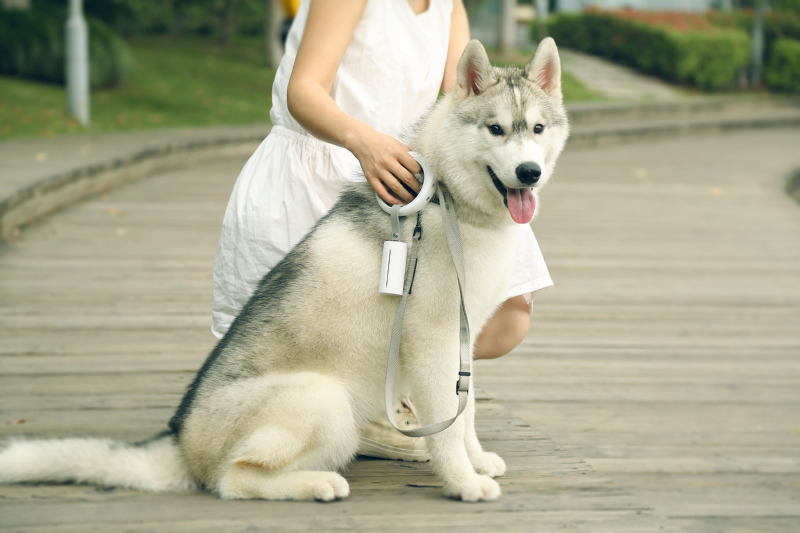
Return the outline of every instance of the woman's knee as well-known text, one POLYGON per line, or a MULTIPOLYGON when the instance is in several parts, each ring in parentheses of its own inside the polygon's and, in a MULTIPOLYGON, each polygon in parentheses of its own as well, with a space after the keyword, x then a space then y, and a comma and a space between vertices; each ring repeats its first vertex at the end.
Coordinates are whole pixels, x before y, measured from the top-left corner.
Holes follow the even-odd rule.
POLYGON ((489 320, 477 339, 475 347, 475 359, 493 359, 506 354, 520 344, 527 334, 530 326, 531 300, 529 295, 520 295, 509 299, 501 306, 489 320))

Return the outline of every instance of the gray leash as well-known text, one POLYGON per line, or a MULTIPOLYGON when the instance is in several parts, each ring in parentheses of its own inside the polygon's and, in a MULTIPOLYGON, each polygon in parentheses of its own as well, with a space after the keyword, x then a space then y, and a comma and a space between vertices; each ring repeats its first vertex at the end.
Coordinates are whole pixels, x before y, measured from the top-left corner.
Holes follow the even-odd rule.
MULTIPOLYGON (((403 292, 398 306, 391 338, 385 388, 385 407, 388 418, 393 427, 405 435, 411 437, 421 437, 436 434, 450 427, 466 408, 469 392, 472 366, 470 345, 469 326, 464 304, 465 274, 463 251, 457 220, 449 194, 437 188, 436 192, 442 213, 442 223, 457 276, 460 300, 460 325, 459 332, 460 348, 459 352, 460 358, 459 377, 455 387, 459 402, 457 412, 452 418, 425 426, 409 430, 399 427, 395 421, 392 413, 394 400, 394 383, 398 362, 403 320, 407 298, 411 292, 415 275, 420 241, 422 237, 421 218, 421 210, 417 214, 417 225, 414 231, 411 249, 408 257, 403 292)), ((394 239, 400 232, 400 223, 397 206, 393 206, 391 213, 394 239)))

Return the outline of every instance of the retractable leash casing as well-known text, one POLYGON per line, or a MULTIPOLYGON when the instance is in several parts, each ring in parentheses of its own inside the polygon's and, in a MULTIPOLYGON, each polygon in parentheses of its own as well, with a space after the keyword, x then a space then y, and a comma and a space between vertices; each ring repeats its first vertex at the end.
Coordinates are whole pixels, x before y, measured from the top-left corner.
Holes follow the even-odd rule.
POLYGON ((386 295, 402 296, 406 269, 408 246, 404 241, 384 241, 383 253, 381 265, 381 275, 379 287, 379 293, 386 295))
MULTIPOLYGON (((399 283, 402 288, 399 292, 381 292, 385 294, 401 295, 391 337, 385 387, 385 407, 388 419, 393 427, 407 436, 414 437, 428 436, 442 431, 452 425, 465 408, 468 400, 471 376, 471 359, 469 326, 464 304, 465 274, 462 245, 456 217, 452 207, 452 200, 441 189, 434 187, 433 173, 428 172, 422 189, 416 199, 406 206, 389 206, 378 198, 382 208, 392 216, 393 240, 385 242, 382 265, 381 286, 399 283), (410 430, 399 427, 394 419, 392 411, 394 399, 393 389, 398 362, 403 319, 406 302, 410 291, 417 259, 418 246, 422 236, 421 225, 421 212, 417 217, 417 228, 414 233, 415 242, 407 259, 407 245, 399 241, 400 229, 400 218, 404 207, 407 214, 418 213, 430 200, 434 193, 438 195, 442 216, 442 224, 450 251, 456 273, 460 298, 459 361, 459 375, 456 385, 456 393, 458 397, 458 406, 456 414, 450 419, 410 430), (398 258, 401 253, 403 257, 402 264, 403 275, 398 279, 396 272, 402 266, 398 258), (419 202, 420 197, 427 198, 419 202), (392 259, 393 253, 397 255, 392 259)), ((419 154, 411 153, 423 168, 424 176, 427 168, 419 154)))

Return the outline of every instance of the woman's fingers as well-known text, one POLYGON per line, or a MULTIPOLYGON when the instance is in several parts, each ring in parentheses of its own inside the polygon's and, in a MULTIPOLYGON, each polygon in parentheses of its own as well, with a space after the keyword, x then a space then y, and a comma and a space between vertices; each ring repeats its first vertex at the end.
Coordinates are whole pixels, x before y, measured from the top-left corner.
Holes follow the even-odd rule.
POLYGON ((371 131, 371 135, 362 136, 363 142, 362 149, 354 153, 358 157, 367 180, 382 200, 391 205, 411 202, 419 191, 421 186, 415 175, 421 172, 421 168, 418 162, 410 155, 408 146, 392 137, 371 131))

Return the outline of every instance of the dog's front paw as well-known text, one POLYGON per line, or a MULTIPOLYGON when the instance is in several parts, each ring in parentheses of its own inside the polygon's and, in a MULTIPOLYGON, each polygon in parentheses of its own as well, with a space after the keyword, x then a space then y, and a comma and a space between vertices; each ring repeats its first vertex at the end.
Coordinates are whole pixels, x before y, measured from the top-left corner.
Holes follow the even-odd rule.
POLYGON ((322 502, 328 502, 345 498, 349 495, 349 486, 346 480, 340 475, 334 472, 319 472, 319 478, 314 480, 309 483, 308 487, 310 495, 316 500, 322 502))
POLYGON ((447 485, 445 489, 446 495, 452 498, 461 500, 465 502, 492 501, 498 499, 502 493, 499 484, 489 476, 476 474, 467 481, 459 486, 447 485))
POLYGON ((493 478, 495 477, 502 476, 506 470, 506 465, 503 459, 495 453, 491 452, 482 452, 477 457, 473 458, 472 463, 477 473, 487 475, 493 478))

